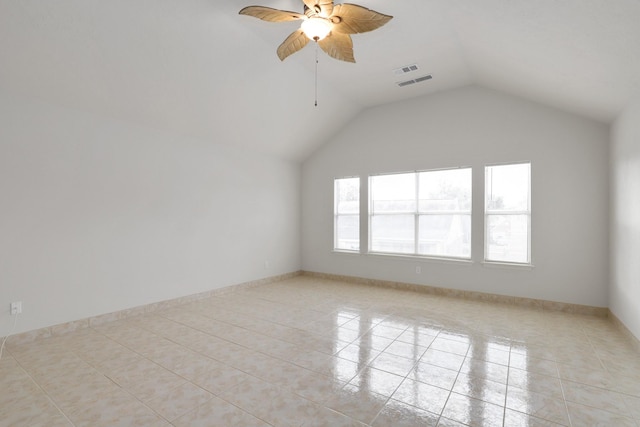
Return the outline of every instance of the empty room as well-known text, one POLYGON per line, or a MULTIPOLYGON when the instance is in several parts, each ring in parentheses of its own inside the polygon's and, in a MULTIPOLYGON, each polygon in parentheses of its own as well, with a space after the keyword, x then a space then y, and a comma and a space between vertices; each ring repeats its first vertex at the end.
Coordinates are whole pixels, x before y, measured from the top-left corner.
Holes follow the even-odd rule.
POLYGON ((205 427, 640 426, 640 4, 637 0, 587 1, 428 0, 335 2, 331 0, 111 0, 0 0, 0 427, 200 426, 205 427))

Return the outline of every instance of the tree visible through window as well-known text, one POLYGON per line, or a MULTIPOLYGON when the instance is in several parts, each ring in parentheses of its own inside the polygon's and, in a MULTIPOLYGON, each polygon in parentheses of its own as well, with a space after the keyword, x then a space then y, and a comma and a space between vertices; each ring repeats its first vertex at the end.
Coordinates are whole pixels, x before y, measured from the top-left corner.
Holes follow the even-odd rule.
POLYGON ((370 176, 370 250, 374 252, 460 258, 471 258, 471 168, 454 169, 370 176))
POLYGON ((530 184, 530 163, 521 163, 508 165, 488 166, 485 169, 485 261, 516 263, 530 263, 531 209, 530 184))
POLYGON ((350 178, 339 178, 334 180, 334 249, 338 250, 359 251, 359 227, 360 181, 358 177, 352 177, 350 178))

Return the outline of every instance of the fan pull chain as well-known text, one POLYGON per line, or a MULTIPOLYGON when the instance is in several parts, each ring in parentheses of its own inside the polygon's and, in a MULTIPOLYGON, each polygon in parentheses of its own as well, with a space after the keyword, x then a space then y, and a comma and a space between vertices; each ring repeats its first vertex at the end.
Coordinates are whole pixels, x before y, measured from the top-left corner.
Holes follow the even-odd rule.
POLYGON ((317 107, 318 103, 317 98, 319 97, 317 96, 318 90, 317 91, 318 84, 318 44, 316 40, 315 57, 315 101, 314 106, 317 107))

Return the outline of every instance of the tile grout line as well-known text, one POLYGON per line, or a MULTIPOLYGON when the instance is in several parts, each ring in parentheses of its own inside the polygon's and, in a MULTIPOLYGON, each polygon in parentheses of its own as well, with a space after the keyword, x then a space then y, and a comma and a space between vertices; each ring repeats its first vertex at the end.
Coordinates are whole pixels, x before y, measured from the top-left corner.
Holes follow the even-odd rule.
MULTIPOLYGON (((468 344, 462 360, 462 365, 455 371, 455 377, 451 386, 447 391, 447 395, 439 414, 434 414, 434 418, 441 421, 447 405, 451 400, 452 394, 457 381, 461 378, 464 361, 472 358, 472 349, 479 343, 483 343, 483 336, 490 339, 493 337, 505 337, 510 343, 509 353, 507 359, 507 377, 505 381, 506 392, 504 400, 502 422, 504 425, 506 422, 506 415, 508 396, 510 382, 510 374, 515 372, 517 367, 520 366, 516 357, 520 354, 514 351, 517 339, 514 341, 513 336, 506 338, 510 336, 507 332, 502 332, 507 335, 499 335, 492 334, 488 328, 497 320, 505 321, 507 315, 512 316, 511 312, 501 312, 494 313, 494 317, 487 319, 490 323, 483 327, 474 327, 474 323, 470 323, 470 319, 474 316, 483 316, 484 309, 480 307, 477 310, 468 312, 459 317, 449 316, 442 317, 441 311, 436 310, 432 310, 428 303, 419 313, 412 305, 407 306, 407 313, 403 316, 399 313, 395 303, 388 304, 385 299, 385 294, 375 299, 369 300, 365 298, 363 304, 350 304, 348 301, 357 302, 360 297, 367 295, 357 289, 354 291, 345 288, 345 293, 338 293, 339 298, 342 295, 347 296, 347 305, 352 307, 350 313, 354 313, 358 311, 361 313, 385 313, 381 316, 385 319, 381 321, 362 333, 370 333, 374 336, 387 337, 391 337, 394 331, 389 330, 387 335, 387 327, 391 327, 398 330, 400 334, 391 339, 384 340, 384 349, 379 351, 371 361, 367 361, 365 365, 368 365, 379 356, 383 354, 400 357, 404 357, 404 353, 400 353, 396 355, 388 352, 395 343, 406 343, 399 338, 410 328, 402 325, 402 322, 408 322, 417 327, 417 322, 428 322, 423 325, 433 333, 432 339, 424 349, 419 351, 420 357, 416 357, 406 352, 412 362, 412 369, 403 375, 400 382, 391 393, 385 393, 383 398, 384 402, 380 408, 370 421, 369 426, 373 423, 383 409, 403 382, 413 378, 412 373, 427 351, 432 350, 436 348, 448 350, 438 350, 448 352, 459 351, 456 346, 440 345, 445 341, 463 342, 456 339, 458 335, 461 340, 466 336, 468 344), (375 334, 375 327, 379 324, 384 327, 375 334), (386 321, 390 322, 386 325, 382 325, 386 321), (414 317, 412 313, 414 313, 419 317, 414 317), (394 325, 394 321, 401 322, 394 325), (433 319, 438 319, 435 324, 433 319), (439 342, 435 340, 443 339, 439 342), (478 340, 476 343, 476 336, 478 340)), ((297 364, 286 357, 287 352, 296 350, 288 350, 288 346, 281 352, 272 354, 272 352, 265 353, 260 349, 264 349, 262 340, 258 340, 254 343, 257 347, 250 345, 246 339, 240 340, 246 344, 235 343, 235 339, 229 339, 223 334, 218 334, 216 327, 217 324, 232 326, 240 331, 247 331, 253 333, 246 338, 252 338, 254 334, 265 338, 265 343, 274 340, 271 342, 288 342, 295 346, 294 342, 299 340, 296 338, 292 338, 290 341, 282 340, 280 335, 276 334, 271 334, 262 331, 269 330, 269 325, 276 325, 278 321, 285 318, 281 316, 260 316, 254 325, 250 320, 255 319, 246 313, 249 311, 242 309, 235 310, 227 316, 225 313, 224 318, 219 316, 205 317, 205 311, 209 310, 209 304, 205 299, 201 304, 197 304, 184 308, 194 315, 195 322, 189 321, 188 317, 175 316, 165 317, 164 310, 154 313, 149 313, 151 321, 153 315, 157 314, 168 322, 172 322, 167 330, 170 333, 163 333, 161 328, 165 326, 165 322, 160 322, 157 327, 152 328, 153 324, 145 320, 147 313, 138 318, 125 319, 120 325, 114 325, 115 329, 97 329, 90 327, 92 332, 129 350, 142 358, 171 372, 188 382, 202 389, 202 387, 194 383, 183 375, 173 371, 171 367, 165 367, 166 363, 173 364, 172 359, 164 356, 156 352, 148 353, 153 350, 145 342, 141 342, 140 348, 135 346, 136 340, 129 334, 129 328, 141 333, 145 341, 149 338, 149 342, 155 342, 155 336, 172 343, 182 349, 189 351, 220 363, 225 366, 232 366, 227 363, 207 355, 214 353, 197 351, 190 346, 197 344, 200 336, 205 339, 204 343, 210 343, 204 336, 214 337, 221 342, 227 342, 256 354, 263 354, 270 358, 295 365, 297 364), (179 336, 175 333, 182 333, 182 329, 173 330, 173 324, 181 326, 189 330, 201 332, 203 335, 193 334, 193 340, 190 333, 188 332, 189 340, 175 340, 179 336), (207 328, 205 324, 198 321, 200 317, 210 320, 213 328, 207 328), (234 320, 233 312, 237 314, 238 320, 234 320), (119 329, 122 325, 123 329, 119 329)), ((543 322, 545 324, 535 325, 533 320, 538 318, 533 316, 529 319, 523 319, 525 328, 519 335, 523 345, 528 347, 523 349, 525 352, 530 349, 532 358, 530 368, 546 368, 549 366, 539 366, 533 363, 538 359, 554 359, 555 376, 558 378, 565 411, 567 411, 567 421, 571 427, 576 421, 572 420, 568 410, 568 403, 566 397, 567 393, 571 393, 571 389, 566 387, 568 380, 563 380, 560 375, 559 367, 556 359, 559 355, 554 352, 546 356, 542 353, 534 352, 536 345, 541 350, 545 350, 550 351, 558 349, 558 344, 553 344, 563 337, 569 332, 581 328, 586 337, 583 339, 570 340, 567 344, 566 349, 571 350, 571 345, 575 345, 579 349, 587 350, 587 344, 589 349, 596 354, 597 360, 586 357, 573 357, 563 358, 568 366, 574 366, 577 368, 588 362, 592 362, 593 366, 599 364, 603 366, 604 370, 609 372, 603 361, 603 355, 596 351, 596 344, 605 344, 597 338, 608 330, 599 322, 591 321, 588 326, 584 326, 572 317, 567 317, 566 323, 559 324, 555 332, 544 329, 553 323, 543 322), (549 334, 537 336, 537 330, 550 332, 549 334), (584 329, 586 327, 591 327, 592 334, 587 334, 584 329), (533 358, 534 355, 539 357, 533 358)), ((87 353, 88 359, 84 357, 87 346, 94 342, 103 343, 100 340, 94 341, 91 334, 78 333, 82 331, 72 332, 66 337, 53 338, 48 342, 54 346, 45 345, 42 350, 52 349, 56 354, 60 351, 60 356, 66 358, 64 350, 67 348, 73 354, 82 359, 90 366, 95 368, 98 366, 91 360, 101 361, 99 357, 91 352, 87 353), (76 342, 73 334, 77 334, 77 339, 89 338, 87 341, 80 341, 76 342)), ((29 347, 16 347, 15 350, 18 354, 24 357, 21 362, 16 364, 16 368, 23 370, 30 379, 35 382, 34 378, 25 370, 24 366, 29 366, 32 371, 39 376, 38 372, 43 368, 46 363, 46 358, 38 357, 31 359, 29 347), (42 364, 37 365, 33 365, 33 361, 38 361, 39 359, 43 360, 42 364)), ((302 314, 296 314, 297 307, 290 304, 282 305, 285 315, 289 310, 297 316, 290 322, 283 322, 281 325, 287 328, 295 328, 292 323, 299 322, 302 318, 302 314)), ((607 386, 591 386, 589 381, 585 378, 580 377, 577 383, 586 385, 607 391, 615 392, 607 386)), ((219 398, 233 406, 241 409, 244 412, 265 422, 267 421, 220 397, 223 394, 211 393, 215 397, 219 398)), ((337 316, 341 310, 334 310, 329 313, 318 318, 318 321, 322 320, 318 325, 327 324, 324 320, 327 316, 333 315, 337 316)), ((452 310, 465 310, 472 307, 466 305, 454 304, 452 310)), ((622 361, 611 356, 612 367, 616 370, 622 361)), ((298 329, 302 333, 308 333, 324 340, 327 336, 314 334, 306 329, 298 329)), ((263 314, 262 310, 275 309, 279 309, 277 307, 271 308, 262 306, 258 304, 254 306, 260 309, 256 314, 263 314)), ((418 341, 411 334, 406 336, 408 342, 413 339, 413 347, 422 341, 418 341)), ((614 392, 620 396, 632 396, 639 397, 632 393, 636 389, 630 389, 631 393, 614 392)), ((335 341, 339 335, 336 331, 326 339, 335 341)), ((53 399, 42 388, 36 381, 37 388, 46 395, 49 400, 53 399)), ((343 388, 359 374, 356 372, 350 380, 341 382, 343 388)), ((264 380, 260 380, 277 386, 278 379, 264 380)), ((129 394, 133 396, 145 406, 151 408, 125 388, 124 390, 129 394)), ((58 411, 68 419, 66 415, 55 402, 52 402, 58 411)), ((319 351, 328 357, 338 357, 335 351, 331 354, 319 351)), ((542 372, 535 369, 534 373, 541 372, 539 375, 548 375, 549 370, 545 369, 542 372)), ((361 334, 357 337, 352 339, 350 343, 355 343, 363 335, 361 334)), ((531 416, 534 420, 537 416, 527 414, 526 411, 522 411, 527 417, 531 416)), ((622 410, 617 412, 612 413, 622 415, 632 412, 628 411, 623 414, 622 410)), ((14 360, 18 362, 12 350, 9 353, 14 360)), ((110 352, 112 347, 107 343, 105 343, 108 352, 110 352)), ((299 287, 302 293, 306 289, 311 289, 304 286, 299 287)), ((344 325, 357 317, 355 316, 341 324, 344 325)), ((332 374, 326 374, 323 372, 318 372, 325 376, 332 377, 332 374)), ((517 333, 515 325, 513 328, 512 335, 517 333)), ((226 301, 237 302, 235 297, 226 301)), ((164 419, 159 413, 152 409, 149 409, 164 419)), ((331 292, 339 287, 333 287, 328 289, 331 292)), ((301 368, 314 372, 316 371, 301 366, 301 368)), ((598 407, 587 404, 588 407, 598 409, 598 407)), ((630 418, 637 424, 639 422, 631 416, 630 418)), ((336 299, 335 304, 340 303, 336 297, 330 300, 336 299)), ((230 360, 225 353, 224 360, 230 360)), ((252 373, 247 373, 248 376, 255 377, 252 373)), ((282 329, 282 332, 288 333, 287 329, 282 329)), ((208 347, 198 346, 201 350, 208 347)), ((623 407, 628 407, 626 400, 623 407)), ((398 369, 392 369, 389 364, 389 369, 395 371, 398 369)), ((308 298, 314 293, 312 292, 306 297, 308 298)), ((580 374, 580 370, 576 370, 576 374, 580 374)), ((504 361, 504 355, 499 358, 504 361)), ((255 371, 252 367, 249 371, 253 372, 255 371)), ((549 419, 545 416, 539 419, 549 419)), ((467 375, 474 375, 471 371, 467 375)), ((111 378, 107 375, 103 374, 106 378, 111 378)), ((147 396, 146 392, 140 396, 147 396)), ((563 317, 558 317, 558 319, 566 319, 563 317)), ((384 362, 389 363, 390 358, 384 362)), ((216 300, 213 295, 211 300, 216 300)), ((329 302, 324 306, 329 307, 329 302)), ((63 368, 66 369, 64 365, 59 365, 63 368)), ((249 298, 252 294, 246 294, 249 298)), ((295 333, 292 337, 298 337, 295 333)), ((241 372, 247 372, 243 368, 241 372)), ((300 395, 301 398, 306 399, 304 396, 300 395)), ((230 336, 236 337, 236 335, 232 334, 230 336)), ((349 416, 345 414, 349 418, 356 419, 349 416)), ((315 346, 308 348, 315 349, 315 346)), ((480 350, 485 347, 478 347, 480 350)), ((613 340, 611 344, 616 344, 613 340)), ((403 351, 399 347, 397 350, 403 351)), ((56 361, 55 366, 59 366, 56 361)), ((578 411, 578 416, 582 413, 578 411)), ((220 332, 225 331, 221 328, 220 332)), ((35 351, 32 355, 36 356, 35 351)), ((299 336, 303 338, 304 334, 299 336)), ((213 340, 211 343, 216 344, 213 340)), ((388 372, 385 368, 383 371, 388 372)), ((328 297, 325 301, 329 301, 328 297)), ((215 310, 214 306, 211 310, 215 310)))
POLYGON ((509 354, 507 362, 507 372, 505 390, 505 396, 503 414, 503 426, 507 425, 506 424, 506 417, 507 405, 509 390, 509 380, 511 368, 511 358, 513 350, 513 344, 514 343, 510 342, 509 350, 509 354))

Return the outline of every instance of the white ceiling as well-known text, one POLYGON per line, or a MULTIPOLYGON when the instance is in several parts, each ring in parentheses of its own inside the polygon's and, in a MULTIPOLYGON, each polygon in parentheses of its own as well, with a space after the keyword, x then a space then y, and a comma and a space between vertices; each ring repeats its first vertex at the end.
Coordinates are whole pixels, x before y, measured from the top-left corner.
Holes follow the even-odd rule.
POLYGON ((356 65, 334 60, 319 51, 318 107, 313 107, 315 54, 313 43, 281 63, 274 52, 282 40, 297 27, 297 23, 269 23, 237 14, 242 7, 254 4, 302 12, 301 0, 0 0, 0 89, 65 106, 222 143, 233 144, 301 161, 364 108, 471 84, 486 86, 605 122, 611 122, 632 99, 640 95, 640 0, 351 0, 395 18, 375 32, 353 35, 356 65), (432 80, 401 88, 395 82, 424 74, 434 75, 432 80), (420 69, 403 77, 394 76, 392 69, 415 63, 420 69))

